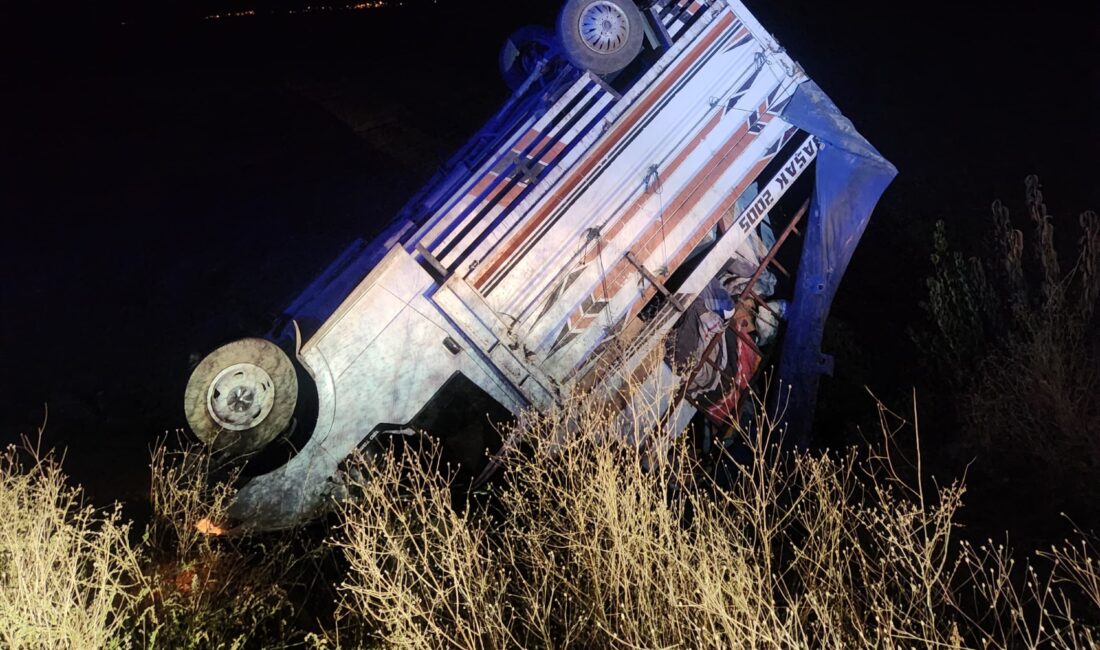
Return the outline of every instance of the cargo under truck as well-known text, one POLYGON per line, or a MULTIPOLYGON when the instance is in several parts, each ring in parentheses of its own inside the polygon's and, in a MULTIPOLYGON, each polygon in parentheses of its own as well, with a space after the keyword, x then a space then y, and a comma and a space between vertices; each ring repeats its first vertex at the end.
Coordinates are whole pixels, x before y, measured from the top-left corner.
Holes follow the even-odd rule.
MULTIPOLYGON (((435 427, 451 436, 476 435, 488 412, 509 414, 548 408, 583 390, 620 403, 623 386, 675 386, 650 414, 680 430, 693 420, 724 428, 738 420, 761 368, 773 365, 784 383, 785 414, 793 431, 807 433, 819 376, 830 368, 819 346, 831 298, 878 198, 896 172, 737 0, 566 0, 555 30, 519 29, 501 51, 501 69, 514 91, 505 104, 372 241, 356 241, 302 292, 266 336, 235 341, 212 352, 195 367, 185 394, 186 417, 195 433, 221 455, 248 457, 284 434, 293 419, 299 388, 293 356, 316 390, 317 414, 309 439, 283 466, 247 480, 229 511, 242 530, 288 527, 318 515, 332 499, 344 458, 381 437, 435 427)), ((641 444, 646 431, 623 431, 641 444)))

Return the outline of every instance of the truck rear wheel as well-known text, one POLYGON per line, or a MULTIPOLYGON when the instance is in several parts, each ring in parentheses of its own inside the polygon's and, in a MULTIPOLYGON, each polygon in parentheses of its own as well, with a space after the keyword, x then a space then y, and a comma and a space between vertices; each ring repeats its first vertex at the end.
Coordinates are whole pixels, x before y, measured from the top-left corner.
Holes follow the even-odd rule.
POLYGON ((566 0, 559 15, 558 24, 558 34, 566 55, 576 65, 601 75, 611 74, 621 70, 631 63, 641 50, 644 33, 644 17, 632 0, 566 0))

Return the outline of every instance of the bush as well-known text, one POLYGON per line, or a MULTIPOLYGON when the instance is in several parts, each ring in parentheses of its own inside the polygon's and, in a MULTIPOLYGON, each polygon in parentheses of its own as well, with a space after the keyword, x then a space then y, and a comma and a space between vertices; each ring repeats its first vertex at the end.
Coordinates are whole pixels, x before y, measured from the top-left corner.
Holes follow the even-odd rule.
POLYGON ((9 446, 0 456, 0 645, 12 649, 96 649, 128 646, 131 629, 140 617, 139 604, 142 589, 139 550, 129 542, 130 526, 122 521, 117 507, 101 511, 86 503, 81 489, 69 485, 55 456, 43 455, 28 445, 21 449, 9 446))
POLYGON ((237 477, 235 471, 217 481, 208 448, 186 444, 171 451, 163 442, 152 451, 151 500, 154 514, 146 535, 146 574, 151 585, 149 604, 140 633, 143 648, 197 649, 283 648, 300 646, 307 634, 299 618, 303 603, 292 601, 292 592, 312 577, 305 574, 315 568, 316 547, 311 547, 302 530, 244 536, 221 530, 237 477))
POLYGON ((591 397, 545 413, 524 415, 504 458, 503 480, 487 493, 462 497, 431 443, 352 462, 346 480, 349 493, 334 542, 347 562, 339 610, 328 635, 311 634, 299 613, 313 592, 294 587, 305 578, 325 582, 314 546, 293 544, 294 536, 195 535, 197 521, 218 519, 232 488, 210 478, 209 456, 199 449, 153 453, 155 519, 141 545, 132 545, 116 511, 88 508, 51 458, 10 450, 0 457, 0 643, 11 648, 149 648, 338 647, 481 648, 800 647, 1095 648, 1100 641, 1100 571, 1096 543, 1086 536, 1050 548, 1018 567, 1009 548, 989 542, 975 547, 960 539, 955 519, 964 493, 961 483, 938 485, 925 478, 920 447, 904 452, 895 445, 900 429, 919 430, 880 406, 881 442, 869 449, 819 455, 781 449, 782 431, 764 414, 741 438, 754 460, 737 463, 729 456, 711 473, 703 472, 687 448, 657 428, 641 447, 623 443, 621 415, 591 397))
POLYGON ((305 647, 312 626, 299 617, 312 591, 302 585, 325 586, 320 556, 327 549, 302 531, 250 536, 221 536, 213 522, 222 521, 232 493, 233 476, 213 481, 210 454, 202 447, 185 447, 172 452, 162 443, 152 451, 151 498, 154 514, 141 540, 131 541, 131 524, 122 520, 118 504, 104 511, 87 504, 80 488, 70 486, 57 458, 26 445, 0 452, 0 648, 97 650, 111 648, 227 649, 305 647))
POLYGON ((1028 177, 1026 201, 1033 232, 1029 238, 1013 226, 1008 210, 1000 202, 994 203, 991 244, 985 256, 967 258, 949 248, 943 223, 937 223, 933 253, 934 274, 928 281, 929 294, 926 306, 932 328, 918 339, 934 372, 954 390, 951 399, 956 404, 964 435, 964 452, 979 455, 985 463, 1006 473, 1024 471, 1031 481, 1070 495, 1090 492, 1100 479, 1100 403, 1095 397, 1100 391, 1100 323, 1095 312, 1100 288, 1100 219, 1093 211, 1080 215, 1081 235, 1068 271, 1063 271, 1063 259, 1056 247, 1053 221, 1046 208, 1037 178, 1028 177))
POLYGON ((1020 572, 1003 546, 959 544, 954 519, 964 492, 960 483, 938 486, 923 478, 919 452, 910 464, 893 444, 901 420, 881 408, 884 440, 871 455, 853 450, 837 455, 780 450, 781 430, 764 415, 756 425, 765 435, 742 435, 756 460, 740 464, 726 458, 727 483, 702 474, 686 448, 673 444, 665 455, 621 443, 619 418, 591 398, 544 414, 526 414, 514 439, 520 442, 506 460, 502 484, 484 499, 454 499, 435 447, 360 459, 348 474, 355 498, 343 504, 343 522, 337 543, 349 564, 340 621, 390 648, 574 647, 593 648, 866 647, 1095 647, 1098 567, 1089 542, 1059 547, 1036 559, 1045 569, 1020 572), (1072 605, 1087 604, 1085 618, 1072 605), (916 480, 901 480, 906 468, 916 480))

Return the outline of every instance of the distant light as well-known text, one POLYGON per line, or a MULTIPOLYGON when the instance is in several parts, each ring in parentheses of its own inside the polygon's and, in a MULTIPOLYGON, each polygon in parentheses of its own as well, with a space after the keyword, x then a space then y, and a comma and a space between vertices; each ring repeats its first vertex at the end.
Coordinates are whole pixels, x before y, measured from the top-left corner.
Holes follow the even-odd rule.
MULTIPOLYGON (((275 15, 281 13, 291 15, 302 13, 310 13, 334 11, 353 11, 385 8, 391 4, 385 0, 367 0, 358 2, 338 5, 308 5, 300 9, 288 9, 281 11, 266 11, 267 15, 275 15)), ((258 12, 254 9, 239 11, 206 15, 203 20, 216 20, 226 18, 234 18, 256 16, 258 12)), ((405 2, 400 2, 398 6, 403 6, 405 2)))
POLYGON ((221 14, 214 14, 203 17, 206 20, 215 20, 223 18, 229 18, 251 16, 256 15, 256 11, 251 9, 221 14))

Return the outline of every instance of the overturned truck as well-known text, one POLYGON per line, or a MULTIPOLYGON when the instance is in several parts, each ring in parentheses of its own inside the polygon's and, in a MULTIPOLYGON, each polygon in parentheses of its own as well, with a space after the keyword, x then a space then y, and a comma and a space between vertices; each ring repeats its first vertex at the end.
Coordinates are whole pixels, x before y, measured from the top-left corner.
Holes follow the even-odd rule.
POLYGON ((292 525, 319 514, 338 488, 337 474, 346 456, 386 436, 425 429, 431 434, 478 437, 495 414, 549 408, 581 390, 614 399, 626 385, 678 387, 653 413, 673 429, 736 424, 763 367, 774 366, 783 384, 787 422, 796 435, 808 432, 819 376, 832 364, 818 349, 832 297, 875 204, 897 171, 863 137, 738 0, 565 0, 555 33, 534 27, 520 30, 504 45, 500 66, 514 92, 502 107, 372 241, 356 241, 301 293, 266 336, 233 342, 211 353, 194 368, 185 397, 186 416, 195 433, 222 455, 248 457, 284 434, 294 419, 300 384, 316 391, 316 418, 307 441, 282 466, 247 481, 229 512, 242 528, 269 529, 292 525), (308 374, 301 383, 291 355, 308 374))

